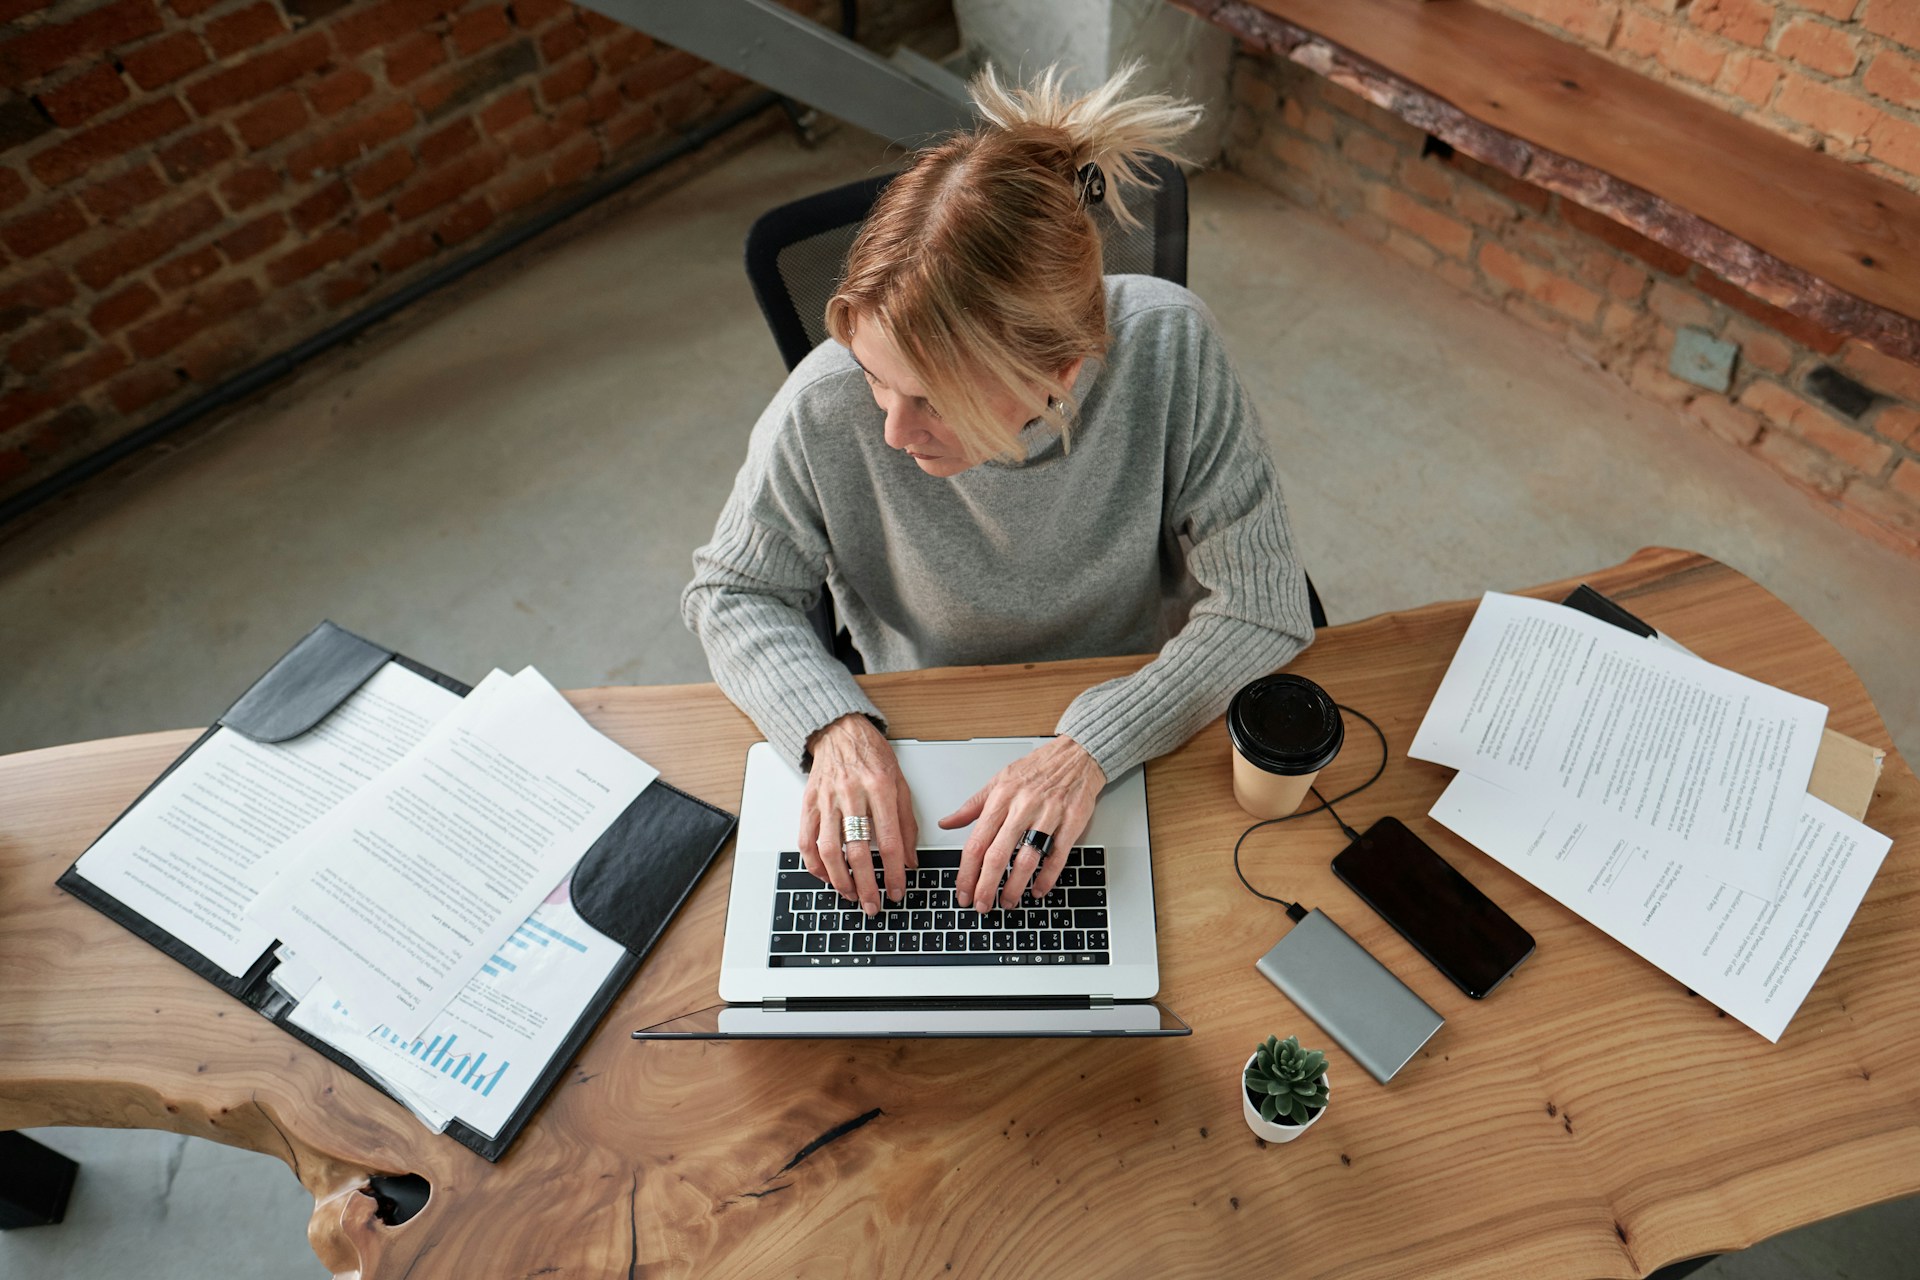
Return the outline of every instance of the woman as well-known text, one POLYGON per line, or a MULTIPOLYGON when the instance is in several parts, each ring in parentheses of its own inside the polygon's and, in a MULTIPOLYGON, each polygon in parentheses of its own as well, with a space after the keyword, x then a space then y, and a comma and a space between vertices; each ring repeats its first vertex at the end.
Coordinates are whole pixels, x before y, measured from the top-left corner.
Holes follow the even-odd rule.
POLYGON ((1004 769, 940 826, 974 826, 964 848, 955 897, 981 913, 1050 890, 1107 780, 1178 745, 1222 711, 1237 686, 1288 661, 1312 639, 1305 588, 1260 427, 1200 302, 1181 287, 1145 276, 1102 277, 1099 236, 1087 209, 1107 187, 1139 184, 1147 155, 1162 153, 1197 120, 1198 110, 1162 96, 1125 97, 1131 67, 1085 98, 1068 99, 1051 71, 1031 90, 1006 90, 987 71, 972 88, 986 125, 921 152, 876 202, 826 316, 831 337, 797 367, 754 428, 745 464, 681 602, 722 689, 807 776, 797 842, 809 869, 870 915, 881 909, 872 853, 879 851, 887 894, 897 903, 919 839, 907 786, 884 735, 885 717, 819 643, 803 615, 823 580, 870 671, 1151 652, 1160 656, 1135 674, 1087 689, 1070 704, 1052 739, 1004 769))

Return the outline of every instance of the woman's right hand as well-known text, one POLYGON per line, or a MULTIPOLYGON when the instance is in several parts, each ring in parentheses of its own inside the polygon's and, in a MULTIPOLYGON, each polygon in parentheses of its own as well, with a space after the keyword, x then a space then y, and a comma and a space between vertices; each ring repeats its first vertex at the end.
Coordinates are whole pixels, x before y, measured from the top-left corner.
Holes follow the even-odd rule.
POLYGON ((848 899, 858 899, 865 914, 874 915, 881 909, 881 893, 875 877, 870 842, 851 842, 842 847, 843 819, 850 816, 868 816, 884 870, 887 897, 897 904, 904 900, 906 869, 917 867, 917 832, 910 792, 889 742, 865 715, 846 714, 813 734, 807 742, 813 761, 803 796, 798 845, 808 870, 848 899))

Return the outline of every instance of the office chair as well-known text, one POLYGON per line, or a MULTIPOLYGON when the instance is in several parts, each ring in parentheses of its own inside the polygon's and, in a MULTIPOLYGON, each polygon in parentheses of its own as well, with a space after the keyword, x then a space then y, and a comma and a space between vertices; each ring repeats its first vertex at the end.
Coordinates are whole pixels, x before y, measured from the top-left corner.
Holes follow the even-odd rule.
MULTIPOLYGON (((780 206, 762 215, 749 231, 745 247, 745 270, 758 303, 789 371, 827 337, 824 312, 844 273, 846 258, 872 206, 894 175, 887 174, 864 179, 780 206)), ((1157 187, 1131 196, 1128 207, 1140 224, 1131 228, 1120 225, 1108 204, 1095 205, 1094 216, 1102 235, 1104 270, 1110 274, 1150 274, 1184 286, 1187 278, 1188 213, 1186 179, 1174 162, 1155 156, 1147 163, 1157 187)), ((830 594, 823 584, 819 600, 808 616, 824 646, 858 675, 865 667, 846 630, 836 627, 830 594)), ((1309 576, 1307 583, 1312 621, 1316 629, 1327 625, 1325 613, 1309 576)))

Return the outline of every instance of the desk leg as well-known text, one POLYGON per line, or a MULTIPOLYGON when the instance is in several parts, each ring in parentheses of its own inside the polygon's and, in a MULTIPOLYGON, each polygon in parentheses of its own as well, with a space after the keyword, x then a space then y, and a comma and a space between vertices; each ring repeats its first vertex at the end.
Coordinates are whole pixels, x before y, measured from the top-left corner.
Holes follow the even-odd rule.
POLYGON ((17 1132, 0 1132, 0 1230, 59 1223, 63 1219, 78 1167, 76 1162, 17 1132))

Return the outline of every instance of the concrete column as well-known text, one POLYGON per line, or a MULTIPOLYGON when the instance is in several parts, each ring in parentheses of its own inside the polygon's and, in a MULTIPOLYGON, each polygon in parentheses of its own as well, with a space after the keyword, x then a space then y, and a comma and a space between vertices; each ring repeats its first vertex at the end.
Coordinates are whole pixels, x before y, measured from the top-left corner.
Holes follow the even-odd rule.
POLYGON ((963 44, 987 58, 1004 77, 1024 79, 1057 62, 1072 87, 1083 90, 1097 86, 1123 64, 1138 57, 1146 64, 1141 88, 1175 94, 1205 107, 1207 116, 1183 148, 1191 160, 1210 164, 1222 146, 1229 103, 1229 77, 1232 40, 1226 32, 1162 0, 954 0, 954 9, 963 44))

